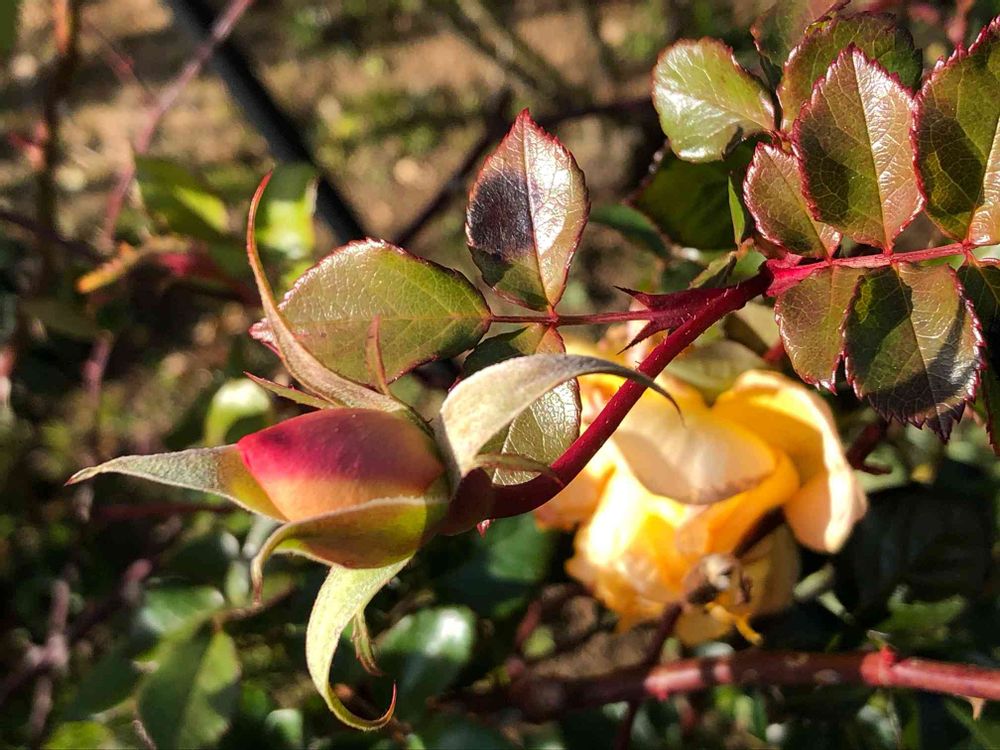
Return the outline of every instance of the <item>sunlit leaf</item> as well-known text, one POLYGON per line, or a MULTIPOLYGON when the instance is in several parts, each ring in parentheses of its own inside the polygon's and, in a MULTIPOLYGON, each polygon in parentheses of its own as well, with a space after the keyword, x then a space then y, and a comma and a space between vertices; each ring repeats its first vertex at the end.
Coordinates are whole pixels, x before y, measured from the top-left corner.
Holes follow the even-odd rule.
POLYGON ((99 474, 108 473, 124 474, 169 485, 211 493, 228 499, 251 511, 275 518, 283 517, 245 466, 239 450, 234 444, 215 448, 203 448, 169 453, 118 457, 97 466, 84 469, 73 475, 66 483, 71 484, 87 480, 99 474))
POLYGON ((831 266, 815 272, 777 297, 775 303, 775 312, 784 347, 798 375, 806 382, 832 390, 844 348, 844 324, 861 274, 860 270, 839 266, 831 266))
POLYGON ((387 671, 396 678, 398 687, 397 713, 404 719, 414 719, 423 714, 425 702, 428 698, 439 694, 453 682, 469 661, 475 640, 475 616, 464 607, 443 607, 422 610, 403 618, 378 638, 378 653, 387 671))
POLYGON ((312 392, 337 405, 392 411, 406 410, 405 406, 394 399, 366 388, 335 373, 322 363, 299 340, 275 300, 272 289, 263 268, 255 241, 255 215, 269 179, 265 177, 258 187, 251 204, 247 233, 247 253, 261 299, 269 331, 275 346, 290 374, 312 392))
POLYGON ((257 220, 257 239, 263 249, 279 254, 289 261, 301 260, 311 256, 315 247, 315 232, 313 226, 313 216, 316 201, 317 171, 309 164, 286 164, 276 167, 258 209, 257 220))
POLYGON ((948 266, 925 267, 902 263, 894 266, 866 271, 861 278, 846 324, 847 375, 859 396, 864 396, 881 415, 921 426, 925 424, 943 437, 947 437, 954 422, 974 395, 980 361, 981 334, 971 304, 961 294, 956 275, 948 266))
POLYGON ((968 262, 958 272, 965 295, 972 304, 981 325, 986 348, 985 362, 981 374, 979 393, 979 402, 985 410, 986 429, 995 452, 1000 453, 1000 265, 968 262))
POLYGON ((813 216, 857 241, 891 249, 894 238, 919 210, 922 200, 916 183, 909 134, 912 118, 910 94, 897 80, 852 46, 841 54, 815 88, 796 121, 794 133, 795 149, 801 163, 805 194, 809 200, 813 216))
POLYGON ((562 298, 570 264, 587 220, 589 201, 583 175, 572 156, 559 141, 539 127, 524 109, 506 136, 485 163, 470 193, 466 225, 467 240, 474 260, 486 282, 505 298, 534 309, 552 308, 562 298))
POLYGON ((228 222, 225 204, 203 181, 176 163, 162 159, 136 156, 136 178, 145 208, 149 214, 172 232, 208 241, 221 240, 228 232, 228 222))
POLYGON ((739 65, 729 47, 715 39, 703 39, 698 41, 682 40, 673 44, 662 53, 653 72, 653 103, 659 115, 661 126, 675 154, 686 161, 706 162, 722 159, 736 143, 756 133, 774 128, 774 113, 769 94, 760 82, 739 65))
MULTIPOLYGON (((505 427, 484 446, 483 452, 517 455, 546 465, 560 456, 578 436, 580 424, 580 409, 579 390, 575 381, 570 381, 546 393, 505 427)), ((561 353, 566 350, 558 331, 542 325, 534 325, 484 340, 467 358, 464 364, 464 373, 470 375, 492 364, 515 357, 539 353, 561 353)), ((498 484, 515 484, 529 480, 535 474, 499 469, 493 473, 493 481, 498 484)))
POLYGON ((828 68, 848 46, 853 45, 891 74, 897 76, 902 85, 912 90, 919 82, 922 69, 922 58, 907 30, 899 26, 892 15, 863 14, 819 22, 812 26, 803 40, 796 45, 785 65, 782 80, 777 92, 782 109, 783 129, 789 130, 803 105, 810 99, 816 81, 826 73, 828 68))
POLYGON ((240 670, 235 644, 230 636, 221 631, 213 632, 206 630, 166 651, 156 669, 145 682, 138 697, 138 714, 146 731, 158 748, 204 747, 213 744, 227 728, 238 703, 240 670))
MULTIPOLYGON (((297 340, 326 367, 354 381, 370 385, 377 382, 365 358, 367 336, 373 320, 378 317, 380 350, 389 381, 430 360, 454 356, 474 346, 488 329, 490 312, 481 294, 461 275, 382 241, 366 240, 348 244, 334 251, 300 278, 278 306, 297 340)), ((253 336, 268 343, 275 343, 271 327, 263 321, 252 328, 253 336)))
POLYGON ((44 744, 44 750, 117 750, 120 746, 110 728, 96 721, 72 721, 60 723, 53 731, 51 735, 44 744))
POLYGON ((407 559, 386 566, 372 569, 349 569, 336 566, 332 567, 314 602, 306 633, 306 659, 309 672, 314 684, 333 714, 344 723, 359 729, 370 730, 384 726, 392 716, 396 696, 384 715, 374 720, 363 719, 350 712, 332 690, 329 681, 331 665, 342 633, 358 612, 362 612, 374 595, 406 565, 407 559))
POLYGON ((741 180, 743 173, 750 161, 753 151, 749 144, 741 144, 725 160, 705 163, 693 163, 680 159, 667 148, 661 149, 655 156, 648 175, 628 200, 631 205, 649 218, 666 237, 677 245, 705 250, 732 248, 734 231, 730 209, 729 182, 732 175, 741 180))
POLYGON ((799 255, 817 257, 830 256, 839 244, 840 236, 837 231, 813 218, 802 190, 802 182, 796 158, 776 147, 766 144, 759 144, 747 172, 743 188, 747 207, 753 216, 758 230, 766 239, 799 255))
POLYGON ((493 436, 548 391, 580 375, 592 373, 607 373, 640 382, 669 399, 670 395, 644 375, 636 371, 598 358, 572 355, 538 354, 506 360, 483 369, 456 385, 443 403, 436 425, 436 432, 443 451, 450 456, 459 475, 464 476, 477 467, 476 456, 493 436), (519 383, 519 388, 510 388, 509 383, 519 383))
POLYGON ((994 244, 1000 242, 1000 137, 1000 82, 1000 18, 985 28, 969 50, 958 50, 946 62, 937 66, 925 83, 917 99, 914 139, 917 155, 917 166, 928 215, 944 232, 957 239, 965 239, 977 244, 994 244))
POLYGON ((265 378, 262 378, 251 373, 246 373, 247 378, 266 390, 273 394, 291 401, 298 404, 318 409, 329 408, 332 406, 330 402, 316 397, 302 391, 286 386, 274 382, 265 378))

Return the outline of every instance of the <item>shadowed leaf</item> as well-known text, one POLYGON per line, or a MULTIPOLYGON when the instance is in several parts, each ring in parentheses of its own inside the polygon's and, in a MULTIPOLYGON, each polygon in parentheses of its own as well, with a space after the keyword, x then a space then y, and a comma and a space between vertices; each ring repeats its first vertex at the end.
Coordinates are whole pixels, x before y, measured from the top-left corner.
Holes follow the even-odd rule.
POLYGON ((988 353, 981 374, 979 400, 986 413, 986 428, 994 451, 1000 454, 1000 265, 969 262, 959 269, 958 274, 966 296, 972 304, 980 322, 988 353))
POLYGON ((891 249, 894 238, 919 210, 922 200, 916 184, 909 133, 912 118, 910 94, 879 65, 853 46, 843 51, 814 90, 795 123, 794 136, 795 151, 801 163, 804 188, 813 216, 857 241, 891 249))
POLYGON ((228 222, 225 204, 202 180, 179 165, 167 160, 140 156, 136 160, 136 178, 145 208, 150 215, 172 232, 209 241, 216 241, 225 236, 228 230, 228 222))
POLYGON ((204 630, 192 639, 175 646, 167 652, 143 685, 138 697, 138 714, 146 731, 157 747, 168 748, 203 747, 213 745, 227 728, 238 703, 240 670, 235 644, 227 633, 204 630))
MULTIPOLYGON (((340 247, 304 274, 284 297, 279 308, 297 339, 325 366, 350 379, 370 386, 378 383, 366 360, 367 340, 373 319, 379 318, 379 346, 386 376, 391 381, 428 360, 454 356, 473 346, 488 329, 490 312, 481 294, 461 275, 382 241, 363 240, 340 247)), ((270 326, 264 320, 251 328, 254 337, 267 343, 275 343, 270 326)))
MULTIPOLYGON (((558 458, 578 436, 580 424, 580 408, 579 389, 575 380, 551 390, 536 401, 496 435, 482 449, 486 453, 521 456, 546 465, 558 458)), ((464 364, 464 373, 470 375, 492 364, 515 357, 541 353, 564 353, 566 348, 558 331, 542 325, 534 325, 484 340, 467 358, 464 364)), ((504 485, 521 483, 530 479, 536 474, 502 469, 492 472, 494 483, 504 485)))
POLYGON ((810 24, 818 19, 831 8, 831 0, 778 0, 752 24, 750 30, 756 47, 766 66, 770 68, 769 79, 776 83, 782 68, 790 53, 810 24))
POLYGON ((760 82, 739 65, 730 48, 717 40, 707 38, 698 41, 682 40, 670 46, 661 54, 653 73, 653 102, 659 116, 661 126, 675 154, 686 161, 704 162, 722 159, 735 144, 753 134, 774 128, 774 113, 769 94, 760 82))
POLYGON ((768 144, 759 144, 748 169, 743 187, 746 205, 754 218, 758 230, 767 240, 783 247, 796 254, 811 257, 829 257, 839 244, 840 235, 834 228, 813 219, 802 191, 802 181, 797 162, 794 156, 768 144))
POLYGON ((945 439, 975 391, 980 360, 980 332, 971 304, 962 296, 955 273, 947 266, 923 267, 907 263, 864 272, 846 323, 847 376, 858 395, 865 397, 882 416, 922 426, 926 424, 945 439))
POLYGON ((279 519, 284 518, 248 470, 236 445, 228 445, 215 448, 202 448, 170 453, 119 457, 94 467, 83 469, 72 476, 66 484, 74 484, 104 473, 118 473, 153 481, 163 484, 211 493, 228 499, 253 512, 279 519))
POLYGON ((994 244, 1000 241, 1000 91, 1000 18, 986 27, 968 51, 958 50, 946 63, 938 65, 925 83, 917 99, 913 138, 917 154, 917 166, 928 215, 944 232, 957 239, 968 240, 976 244, 994 244))
POLYGON ((816 23, 793 50, 785 65, 781 83, 777 91, 782 110, 783 129, 790 130, 803 104, 809 100, 814 86, 844 49, 853 44, 870 59, 880 64, 888 73, 897 75, 902 85, 912 90, 919 82, 922 69, 922 59, 908 31, 898 26, 891 15, 859 14, 816 23))
POLYGON ((734 231, 729 196, 729 180, 732 175, 740 180, 754 152, 749 144, 741 144, 724 161, 693 163, 682 160, 665 147, 655 154, 649 174, 628 200, 633 207, 645 215, 675 244, 705 250, 732 248, 734 231))
POLYGON ((407 564, 407 559, 383 567, 368 569, 349 569, 336 566, 332 567, 314 602, 306 633, 306 659, 309 672, 315 686, 335 716, 349 726, 364 730, 373 730, 385 725, 391 717, 395 706, 395 693, 387 712, 377 719, 369 720, 357 716, 348 710, 332 690, 329 681, 331 665, 343 631, 356 615, 362 612, 375 594, 407 564))
POLYGON ((477 372, 454 387, 443 403, 434 428, 444 454, 449 456, 459 476, 464 476, 477 467, 477 455, 492 437, 548 391, 580 375, 599 372, 621 376, 641 383, 670 399, 669 395, 649 378, 636 371, 598 358, 572 355, 538 354, 506 360, 477 372), (517 383, 519 387, 511 388, 510 383, 517 383))
POLYGON ((806 382, 833 390, 837 369, 843 355, 844 345, 843 326, 861 274, 861 270, 837 266, 830 266, 814 273, 778 296, 775 303, 775 313, 784 347, 798 375, 806 382))
POLYGON ((540 128, 524 110, 491 156, 486 160, 470 194, 466 225, 467 240, 474 260, 486 282, 505 298, 533 309, 546 309, 555 306, 562 296, 571 262, 589 213, 589 201, 583 175, 572 156, 555 138, 540 128))
POLYGON ((658 229, 650 218, 633 206, 622 204, 607 204, 595 208, 590 216, 591 224, 600 224, 616 230, 639 247, 650 251, 658 257, 665 258, 670 255, 663 238, 658 229))

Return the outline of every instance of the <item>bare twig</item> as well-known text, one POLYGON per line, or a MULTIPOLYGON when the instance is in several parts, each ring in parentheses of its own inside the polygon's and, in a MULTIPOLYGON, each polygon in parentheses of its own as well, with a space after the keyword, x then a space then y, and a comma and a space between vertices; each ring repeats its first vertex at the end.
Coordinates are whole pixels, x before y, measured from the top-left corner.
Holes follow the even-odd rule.
POLYGON ((95 248, 85 242, 64 237, 53 226, 45 226, 30 218, 9 210, 0 208, 0 221, 16 226, 52 244, 60 245, 64 248, 91 260, 97 260, 103 257, 95 248))
POLYGON ((719 685, 820 687, 838 685, 864 685, 883 688, 905 688, 989 700, 1000 700, 1000 670, 917 658, 898 659, 889 651, 873 652, 819 653, 750 650, 725 656, 687 659, 655 666, 650 669, 633 668, 592 679, 564 681, 559 679, 528 676, 512 684, 508 697, 533 721, 541 721, 564 715, 568 711, 645 698, 664 700, 673 695, 702 691, 719 685))
POLYGON ((872 471, 872 467, 867 466, 867 459, 884 438, 888 429, 888 422, 880 417, 876 421, 869 424, 865 427, 846 451, 846 457, 850 466, 859 470, 872 471))
MULTIPOLYGON (((216 50, 230 35, 235 25, 255 0, 231 0, 214 23, 210 36, 200 45, 175 78, 159 96, 149 111, 147 122, 135 139, 134 154, 143 155, 149 150, 154 135, 161 121, 186 88, 201 72, 216 50)), ((116 184, 109 197, 104 228, 104 234, 108 243, 112 242, 117 221, 123 207, 125 198, 136 173, 134 161, 120 174, 116 184)))

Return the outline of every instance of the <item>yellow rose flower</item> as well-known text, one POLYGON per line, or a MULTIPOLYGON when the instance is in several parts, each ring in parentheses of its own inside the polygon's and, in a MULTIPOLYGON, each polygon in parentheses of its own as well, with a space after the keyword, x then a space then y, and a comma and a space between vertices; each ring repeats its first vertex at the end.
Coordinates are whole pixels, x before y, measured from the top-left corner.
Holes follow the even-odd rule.
MULTIPOLYGON (((845 456, 830 409, 814 391, 778 373, 748 370, 710 407, 695 389, 665 375, 657 381, 675 398, 680 411, 656 393, 646 393, 580 476, 535 514, 541 526, 569 529, 581 523, 567 572, 590 588, 601 601, 620 616, 621 628, 660 616, 666 604, 684 600, 686 578, 707 555, 728 555, 767 512, 782 507, 791 533, 784 528, 760 541, 740 562, 750 597, 740 597, 737 590, 726 592, 709 608, 687 607, 675 631, 687 643, 720 637, 737 624, 745 634, 753 635, 743 624, 746 617, 776 611, 787 605, 798 574, 798 555, 795 540, 818 551, 837 551, 867 507, 865 495, 845 456)), ((591 376, 580 379, 585 422, 593 418, 619 385, 612 377, 591 376)))

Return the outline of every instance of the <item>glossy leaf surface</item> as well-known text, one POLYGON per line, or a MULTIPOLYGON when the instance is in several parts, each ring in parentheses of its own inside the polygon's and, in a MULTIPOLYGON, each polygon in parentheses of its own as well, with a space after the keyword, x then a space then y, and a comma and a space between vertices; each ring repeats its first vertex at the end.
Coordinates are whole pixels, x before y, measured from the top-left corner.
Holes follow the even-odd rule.
POLYGON ((777 92, 782 109, 783 130, 790 129, 803 104, 809 100, 814 86, 844 49, 853 44, 870 59, 880 64, 888 73, 896 75, 904 87, 912 90, 919 82, 922 69, 922 59, 908 31, 898 26, 891 15, 860 14, 816 23, 794 49, 785 65, 782 80, 777 92))
POLYGON ((894 238, 920 209, 922 201, 916 182, 909 133, 912 119, 910 94, 878 64, 871 61, 857 48, 851 47, 843 52, 816 87, 796 122, 794 133, 795 148, 801 164, 805 192, 815 218, 828 224, 856 241, 891 249, 894 238))
POLYGON ((486 160, 470 194, 467 214, 466 233, 472 256, 487 283, 505 298, 530 308, 542 310, 553 307, 562 297, 570 264, 589 214, 589 200, 583 175, 572 156, 559 141, 539 127, 525 109, 491 156, 486 160))
POLYGON ((775 313, 784 347, 798 375, 807 382, 832 390, 844 348, 843 326, 861 274, 861 270, 837 266, 831 266, 814 273, 778 296, 775 303, 775 313))
MULTIPOLYGON (((370 239, 349 244, 334 251, 300 278, 278 306, 295 336, 324 366, 359 383, 372 384, 376 382, 365 356, 366 342, 373 319, 379 318, 379 346, 387 378, 392 381, 425 361, 456 355, 475 345, 488 328, 490 312, 480 293, 459 273, 418 258, 390 244, 370 239)), ((270 327, 262 321, 251 329, 255 337, 270 344, 274 341, 270 327)))
POLYGON ((986 28, 968 51, 960 51, 934 69, 918 96, 913 138, 917 153, 917 166, 929 216, 945 232, 954 238, 978 244, 995 244, 1000 240, 1000 92, 1000 23, 996 20, 986 28))
POLYGON ((821 17, 832 5, 829 0, 778 0, 761 14, 751 27, 754 43, 762 59, 775 71, 780 71, 792 50, 799 41, 809 25, 821 17))
POLYGON ((774 125, 774 113, 769 94, 760 82, 739 65, 730 48, 717 40, 707 38, 698 41, 682 40, 670 46, 661 54, 653 73, 653 102, 659 116, 661 126, 674 153, 686 161, 704 162, 722 159, 736 143, 756 133, 770 130, 774 125))
POLYGON ((925 424, 943 437, 947 437, 954 422, 974 395, 980 361, 980 328, 969 302, 962 297, 955 273, 947 266, 924 267, 907 264, 866 271, 860 282, 846 325, 847 375, 859 396, 865 396, 880 415, 921 426, 925 424))
POLYGON ((754 218, 758 231, 768 240, 787 249, 793 253, 809 257, 830 257, 840 242, 840 236, 835 229, 814 219, 803 194, 801 174, 795 156, 768 144, 759 144, 747 172, 743 188, 746 205, 754 218))

